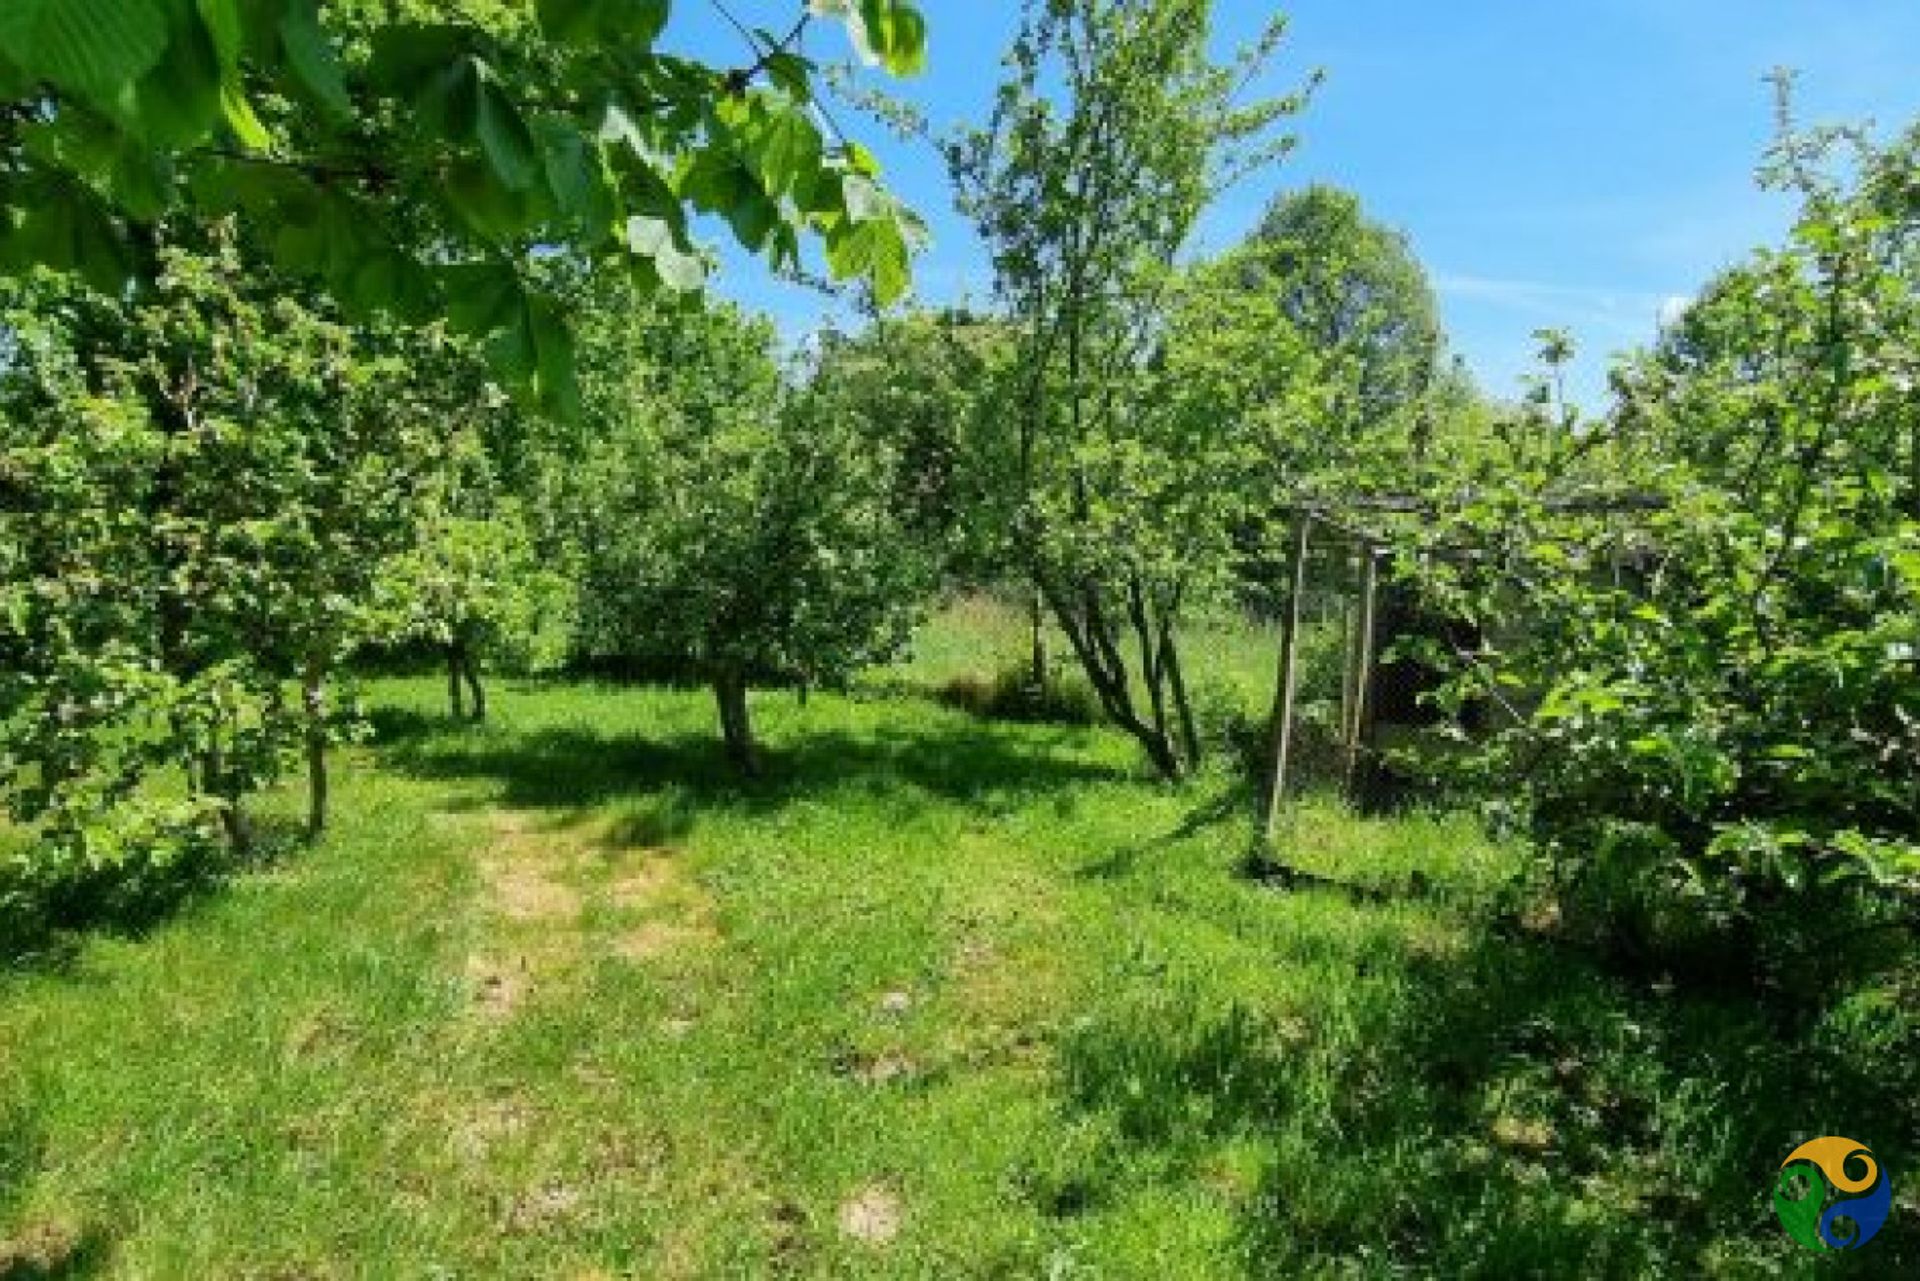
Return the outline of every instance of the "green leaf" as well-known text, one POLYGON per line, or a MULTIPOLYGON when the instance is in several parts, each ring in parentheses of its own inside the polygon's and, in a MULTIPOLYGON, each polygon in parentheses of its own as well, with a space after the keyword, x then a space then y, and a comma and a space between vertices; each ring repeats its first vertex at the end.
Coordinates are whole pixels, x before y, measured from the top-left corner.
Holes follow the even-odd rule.
POLYGON ((39 265, 76 274, 102 293, 118 296, 135 273, 132 253, 123 230, 99 198, 74 182, 59 182, 34 191, 19 216, 0 226, 0 262, 14 268, 39 265))
POLYGON ((227 70, 237 69, 240 63, 245 40, 244 26, 236 0, 195 0, 195 7, 205 28, 210 36, 221 66, 227 70))
POLYGON ((834 279, 841 280, 864 276, 871 281, 876 300, 883 306, 898 300, 910 285, 910 256, 907 241, 899 223, 891 218, 873 218, 864 221, 839 223, 829 233, 827 239, 827 260, 834 279))
POLYGON ((671 0, 603 0, 601 7, 603 14, 601 25, 606 36, 614 42, 650 47, 664 31, 670 15, 671 0))
POLYGON ((26 71, 102 105, 111 105, 159 61, 168 43, 169 27, 159 0, 7 0, 0 4, 0 54, 26 71))
POLYGON ((369 83, 379 92, 411 98, 426 83, 447 72, 468 50, 472 35, 463 29, 448 25, 403 24, 379 29, 373 37, 373 50, 367 71, 369 83))
POLYGON ((537 0, 537 13, 541 27, 548 37, 563 43, 590 45, 598 39, 599 30, 598 0, 537 0))
POLYGON ((712 149, 698 151, 680 172, 678 194, 702 212, 727 214, 736 203, 759 192, 753 178, 730 153, 712 149))
POLYGON ((320 26, 315 0, 290 0, 278 27, 281 48, 287 65, 297 82, 320 106, 337 119, 351 116, 352 106, 335 49, 320 26))
POLYGON ((824 150, 819 129, 799 109, 777 108, 768 112, 747 135, 748 161, 768 194, 777 196, 793 192, 804 182, 811 182, 820 172, 824 150))
POLYGON ((391 245, 377 247, 366 254, 345 285, 343 293, 349 305, 365 312, 389 312, 407 322, 424 323, 434 318, 440 302, 428 273, 414 260, 391 245))
POLYGON ((474 104, 473 132, 495 173, 506 186, 515 191, 526 191, 539 180, 543 171, 541 155, 527 123, 490 68, 475 59, 477 82, 474 104))
POLYGON ((764 196, 756 192, 750 192, 734 202, 725 212, 730 225, 741 244, 756 252, 764 248, 771 230, 781 222, 778 208, 764 196))
POLYGON ((861 0, 859 10, 867 43, 890 73, 902 76, 918 74, 925 66, 927 24, 917 6, 904 0, 861 0))
POLYGON ((132 132, 154 144, 172 147, 187 146, 204 138, 222 115, 221 88, 224 78, 212 37, 192 9, 181 9, 163 62, 116 102, 113 114, 132 132))
POLYGON ((33 78, 7 57, 0 53, 0 100, 11 100, 23 97, 33 88, 33 78))
POLYGON ((804 105, 812 100, 813 94, 811 78, 816 66, 804 57, 787 51, 781 51, 767 56, 766 71, 772 83, 793 98, 795 102, 804 105))
POLYGON ((499 180, 492 166, 475 161, 460 161, 451 166, 443 186, 443 192, 450 207, 481 238, 503 242, 512 240, 533 227, 539 218, 538 208, 527 192, 513 190, 499 180))
POLYGON ((330 280, 349 279, 364 255, 366 221, 359 207, 344 196, 332 190, 318 189, 303 193, 304 199, 290 201, 282 207, 283 220, 273 243, 276 261, 283 269, 299 274, 317 275, 330 280))
POLYGON ((137 219, 150 220, 158 216, 171 204, 173 175, 170 156, 130 137, 83 109, 75 108, 64 111, 54 119, 22 129, 22 143, 28 155, 43 164, 78 175, 106 199, 137 219))
POLYGON ((648 216, 634 216, 627 221, 627 242, 634 253, 650 261, 660 281, 668 288, 678 293, 700 289, 705 283, 707 268, 705 261, 685 248, 675 227, 665 219, 648 216))
POLYGON ((598 145, 585 137, 566 120, 556 117, 541 117, 533 125, 539 146, 547 185, 554 194, 562 215, 595 239, 610 232, 614 217, 614 207, 607 177, 605 158, 598 145))
POLYGON ((636 45, 649 48, 664 29, 670 10, 669 0, 538 0, 537 9, 542 29, 555 41, 582 47, 605 45, 636 45))
POLYGON ((510 323, 516 310, 524 305, 524 292, 520 279, 510 266, 497 262, 476 262, 442 267, 438 274, 447 296, 449 319, 456 329, 472 335, 484 335, 498 331, 510 323))
POLYGON ((535 351, 534 382, 533 390, 536 403, 563 420, 575 419, 580 411, 573 336, 560 308, 550 299, 535 297, 530 300, 526 313, 535 351))
POLYGON ((220 93, 220 101, 225 120, 239 142, 250 151, 265 151, 271 146, 272 138, 247 101, 237 79, 222 82, 220 93))

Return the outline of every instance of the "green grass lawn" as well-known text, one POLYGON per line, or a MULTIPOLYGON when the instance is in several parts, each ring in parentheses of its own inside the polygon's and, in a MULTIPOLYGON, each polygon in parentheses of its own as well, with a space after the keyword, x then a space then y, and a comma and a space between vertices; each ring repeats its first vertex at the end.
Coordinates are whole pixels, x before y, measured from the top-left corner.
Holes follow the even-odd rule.
POLYGON ((1916 1140, 1902 1084, 1851 1075, 1837 1025, 1783 1035, 1743 1003, 1638 991, 1512 924, 1519 859, 1461 818, 1356 819, 1329 801, 1307 804, 1289 829, 1287 854, 1331 883, 1285 892, 1243 878, 1246 800, 1224 776, 1173 789, 1146 781, 1127 741, 1105 731, 983 722, 913 694, 994 648, 948 619, 913 664, 853 696, 758 697, 771 770, 752 785, 728 780, 702 695, 573 685, 505 685, 485 730, 446 725, 435 680, 377 683, 377 742, 342 761, 335 832, 207 892, 143 935, 89 934, 64 961, 0 976, 0 1277, 961 1277, 1634 1276, 1917 1275, 1916 1140), (1897 1219, 1857 1258, 1798 1256, 1770 1211, 1771 1170, 1800 1139, 1827 1132, 1867 1139, 1903 1180, 1897 1219))

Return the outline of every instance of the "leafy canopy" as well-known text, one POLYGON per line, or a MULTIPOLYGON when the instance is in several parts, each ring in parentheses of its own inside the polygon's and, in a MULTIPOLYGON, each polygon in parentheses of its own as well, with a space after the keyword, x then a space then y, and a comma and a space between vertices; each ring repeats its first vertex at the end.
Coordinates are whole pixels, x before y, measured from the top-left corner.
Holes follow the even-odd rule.
POLYGON ((740 242, 782 271, 799 268, 803 235, 818 240, 834 278, 867 280, 883 303, 905 291, 919 222, 878 185, 875 159, 854 141, 828 141, 812 108, 815 65, 800 52, 808 25, 820 17, 849 23, 860 48, 895 74, 912 74, 924 62, 925 22, 912 0, 812 0, 785 32, 744 31, 743 66, 715 67, 661 49, 673 0, 539 0, 536 4, 283 0, 10 0, 0 8, 0 269, 45 266, 75 273, 112 295, 155 271, 148 227, 168 215, 238 216, 280 270, 315 279, 354 316, 389 312, 407 321, 447 316, 463 331, 488 338, 494 367, 541 406, 568 411, 575 399, 571 338, 558 305, 527 282, 531 257, 556 251, 623 270, 648 288, 695 289, 708 269, 689 224, 700 213, 724 219, 740 242))

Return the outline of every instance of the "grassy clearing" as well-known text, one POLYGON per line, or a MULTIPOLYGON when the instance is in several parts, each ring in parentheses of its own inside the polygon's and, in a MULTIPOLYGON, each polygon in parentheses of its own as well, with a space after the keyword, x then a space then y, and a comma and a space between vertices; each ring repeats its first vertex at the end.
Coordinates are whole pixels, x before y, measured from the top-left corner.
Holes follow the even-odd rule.
POLYGON ((1783 1036, 1742 1005, 1638 993, 1508 926, 1517 859, 1457 818, 1360 821, 1327 802, 1308 806, 1291 836, 1299 864, 1369 892, 1268 890, 1240 879, 1244 800, 1225 778, 1172 790, 1143 781, 1128 744, 1104 731, 985 723, 911 694, 997 649, 992 633, 949 618, 913 666, 854 696, 758 699, 771 774, 752 786, 727 781, 701 695, 574 686, 504 688, 488 730, 443 725, 435 681, 379 683, 379 743, 342 769, 339 829, 326 842, 204 895, 144 937, 89 936, 64 964, 0 978, 0 1275, 225 1276, 1755 1276, 1834 1270, 1895 1276, 1917 1264, 1911 1082, 1861 1078, 1837 1022, 1783 1036), (1800 1257, 1771 1219, 1769 1171, 1798 1140, 1822 1132, 1865 1138, 1903 1179, 1900 1215, 1859 1259, 1800 1257))

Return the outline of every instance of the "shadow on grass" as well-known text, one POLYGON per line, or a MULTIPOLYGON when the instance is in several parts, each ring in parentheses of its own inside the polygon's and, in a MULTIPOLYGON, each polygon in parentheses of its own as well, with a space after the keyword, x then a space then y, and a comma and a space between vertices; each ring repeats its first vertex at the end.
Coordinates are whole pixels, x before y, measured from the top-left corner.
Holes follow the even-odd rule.
POLYGON ((1074 758, 1063 750, 1070 733, 1036 743, 1030 730, 1017 740, 1004 732, 947 723, 910 728, 889 727, 856 734, 832 730, 809 731, 793 742, 763 749, 761 774, 746 778, 730 767, 716 738, 698 733, 659 738, 636 734, 604 735, 572 727, 519 732, 449 733, 445 724, 425 717, 383 712, 374 719, 382 765, 414 777, 438 780, 489 780, 499 784, 498 802, 515 808, 580 809, 628 800, 653 800, 653 809, 629 821, 633 844, 655 844, 686 833, 703 811, 768 812, 807 798, 851 791, 898 799, 903 790, 1000 813, 1040 795, 1083 784, 1120 781, 1130 777, 1118 769, 1074 758))
POLYGON ((44 1158, 44 1143, 32 1119, 24 1111, 0 1103, 0 1277, 8 1281, 51 1281, 103 1275, 111 1252, 111 1241, 96 1229, 77 1230, 65 1224, 37 1223, 11 1228, 26 1196, 29 1182, 44 1158))
POLYGON ((1241 1201, 1240 1248, 1250 1277, 1323 1274, 1518 1277, 1697 1275, 1770 1276, 1818 1264, 1822 1275, 1920 1276, 1920 1215, 1908 1204, 1861 1253, 1820 1258, 1792 1243, 1775 1221, 1769 1197, 1779 1163, 1801 1140, 1828 1133, 1864 1141, 1896 1176, 1920 1163, 1912 1042, 1868 1052, 1860 1038, 1830 1018, 1797 1037, 1750 1002, 1630 989, 1554 943, 1485 936, 1459 955, 1372 957, 1344 990, 1287 1019, 1188 991, 1102 1012, 1062 1041, 1060 1090, 1071 1107, 1106 1118, 1124 1149, 1197 1173, 1225 1140, 1258 1145, 1264 1170, 1241 1201))
POLYGON ((1118 847, 1105 857, 1081 867, 1076 874, 1083 879, 1120 880, 1132 875, 1138 868, 1142 859, 1225 824, 1236 824, 1251 829, 1252 791, 1245 784, 1235 782, 1189 810, 1173 828, 1163 833, 1118 847))
POLYGON ((97 934, 139 939, 217 893, 234 876, 277 865, 308 847, 302 825, 287 817, 255 815, 253 848, 242 857, 212 836, 163 864, 135 858, 93 869, 82 868, 55 880, 9 884, 0 872, 0 973, 71 974, 82 938, 97 934))

